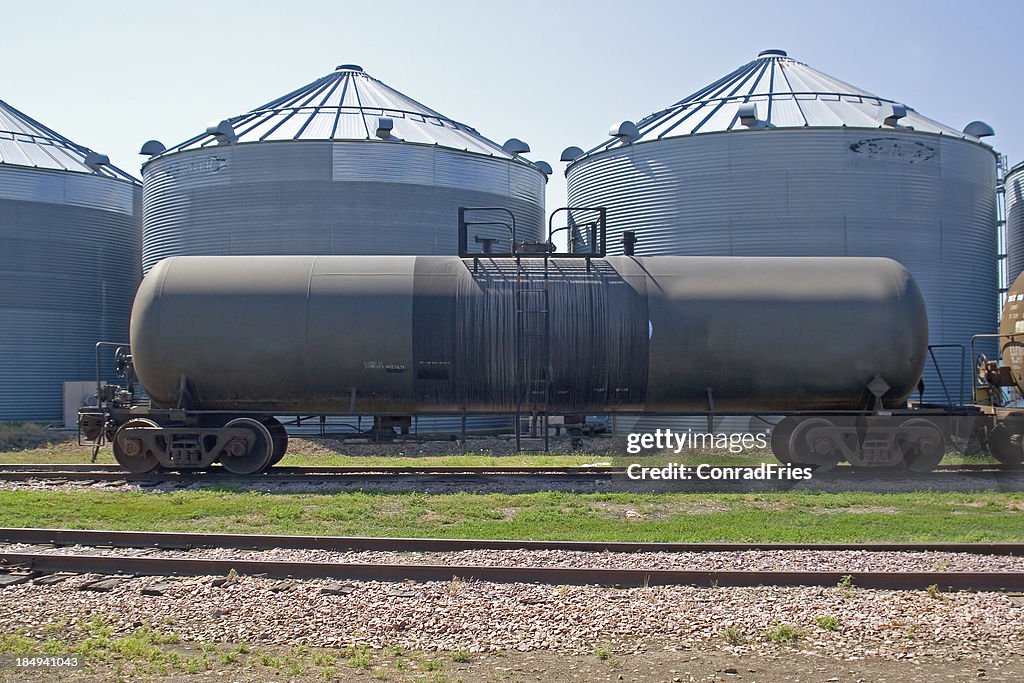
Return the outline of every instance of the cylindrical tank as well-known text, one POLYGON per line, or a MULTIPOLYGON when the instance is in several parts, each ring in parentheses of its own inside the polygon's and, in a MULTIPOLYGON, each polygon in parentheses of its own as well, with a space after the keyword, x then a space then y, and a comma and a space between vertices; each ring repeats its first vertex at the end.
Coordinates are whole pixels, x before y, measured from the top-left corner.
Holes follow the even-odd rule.
POLYGON ((1007 254, 1007 283, 1014 283, 1024 269, 1024 163, 1019 163, 1009 170, 1004 179, 1006 220, 1007 254))
MULTIPOLYGON (((206 133, 156 155, 143 166, 144 199, 142 265, 145 273, 161 259, 174 255, 373 254, 457 254, 457 209, 461 206, 505 207, 515 214, 518 239, 539 240, 543 235, 545 172, 519 155, 527 147, 516 139, 502 145, 392 89, 354 65, 343 65, 328 75, 253 110, 210 127, 206 133)), ((504 251, 508 251, 508 232, 499 226, 490 227, 495 236, 505 240, 504 251)), ((490 221, 507 220, 496 212, 490 221)))
POLYGON ((140 186, 134 178, 109 164, 108 159, 66 138, 0 100, 0 326, 0 421, 58 421, 64 416, 63 382, 96 380, 95 345, 98 340, 126 341, 132 300, 139 278, 140 220, 140 186))
POLYGON ((1009 288, 1000 321, 1000 355, 1003 361, 1011 369, 1012 379, 1018 390, 1024 393, 1024 275, 1018 274, 1009 288))
MULTIPOLYGON (((995 153, 977 138, 924 117, 910 107, 871 94, 793 60, 780 50, 767 50, 751 62, 678 103, 630 126, 615 127, 616 136, 572 161, 566 171, 570 206, 607 206, 609 250, 617 254, 623 230, 636 230, 638 255, 829 256, 885 256, 905 264, 920 286, 929 310, 930 343, 969 344, 972 334, 995 332, 997 312, 995 153)), ((949 391, 957 393, 960 377, 960 350, 936 350, 949 391)), ((946 400, 931 362, 925 372, 926 399, 946 400)), ((967 130, 988 135, 984 125, 967 130)))
POLYGON ((547 394, 551 413, 682 412, 752 411, 865 408, 871 404, 868 384, 878 376, 890 385, 885 403, 897 406, 917 385, 926 355, 927 320, 920 292, 904 267, 888 259, 613 257, 592 260, 552 258, 545 275, 543 260, 482 259, 477 263, 455 257, 182 257, 163 260, 144 279, 134 305, 131 335, 134 364, 142 385, 159 406, 177 406, 183 398, 193 409, 291 413, 435 414, 512 412, 520 399, 540 387, 517 360, 550 349, 547 394))

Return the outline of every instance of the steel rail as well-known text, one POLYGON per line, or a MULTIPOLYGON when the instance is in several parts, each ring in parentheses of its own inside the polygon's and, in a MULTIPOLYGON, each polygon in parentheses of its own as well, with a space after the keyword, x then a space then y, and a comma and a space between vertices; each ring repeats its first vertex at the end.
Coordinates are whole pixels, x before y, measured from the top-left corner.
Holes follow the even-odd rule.
MULTIPOLYGON (((266 472, 250 478, 277 476, 311 476, 361 474, 423 474, 427 473, 448 474, 478 473, 483 474, 612 474, 625 472, 624 468, 611 466, 460 466, 444 465, 440 466, 422 465, 397 466, 391 465, 374 466, 356 465, 348 466, 275 467, 266 472)), ((96 464, 19 464, 0 464, 0 474, 28 472, 65 474, 78 473, 101 474, 111 473, 125 475, 130 474, 118 465, 96 464)), ((206 470, 158 470, 138 476, 187 475, 198 476, 235 476, 219 466, 206 470)))
POLYGON ((790 551, 944 552, 1012 556, 1024 556, 1024 543, 1003 542, 987 543, 956 543, 940 542, 906 543, 877 542, 861 543, 832 543, 724 542, 702 543, 669 542, 575 541, 507 539, 465 539, 220 534, 214 533, 23 528, 0 528, 0 543, 42 545, 71 545, 185 550, 207 548, 222 548, 256 550, 282 549, 349 551, 443 552, 490 549, 499 550, 565 550, 585 552, 613 552, 626 553, 649 552, 698 553, 752 551, 790 551))
MULTIPOLYGON (((608 465, 564 466, 526 466, 504 465, 474 466, 444 465, 384 465, 378 466, 356 465, 351 466, 275 467, 262 474, 243 477, 249 479, 284 477, 298 477, 307 478, 332 475, 403 474, 506 474, 625 475, 625 467, 608 465)), ((219 467, 206 470, 158 470, 143 474, 131 474, 118 465, 104 464, 0 463, 0 477, 12 478, 20 474, 74 476, 115 474, 124 478, 183 477, 238 477, 219 467)), ((916 477, 939 473, 1024 473, 1024 470, 1007 470, 996 464, 971 463, 959 465, 941 465, 931 473, 918 473, 892 468, 857 468, 841 466, 820 476, 874 476, 888 474, 916 477)), ((709 467, 723 467, 755 470, 760 464, 742 465, 717 465, 708 463, 709 467)), ((664 466, 664 463, 650 463, 652 467, 664 466)), ((646 466, 642 460, 636 462, 646 466)))
POLYGON ((41 573, 70 572, 146 576, 222 576, 232 572, 278 579, 332 579, 401 582, 449 581, 453 578, 503 583, 533 583, 629 587, 681 585, 714 586, 834 586, 844 581, 861 588, 912 590, 938 586, 940 590, 1001 590, 1016 591, 1024 589, 1024 573, 962 572, 891 572, 705 571, 650 569, 611 569, 546 567, 338 563, 109 556, 99 555, 65 555, 22 553, 0 553, 0 566, 15 567, 41 573))

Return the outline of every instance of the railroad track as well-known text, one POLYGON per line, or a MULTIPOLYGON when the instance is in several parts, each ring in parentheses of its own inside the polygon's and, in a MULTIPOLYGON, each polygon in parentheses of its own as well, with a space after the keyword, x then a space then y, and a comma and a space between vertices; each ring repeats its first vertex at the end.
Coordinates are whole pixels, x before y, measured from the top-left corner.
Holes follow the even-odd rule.
POLYGON ((864 588, 893 589, 924 589, 935 585, 941 590, 1024 591, 1024 572, 902 571, 696 571, 672 569, 511 566, 448 564, 364 563, 206 558, 202 557, 162 557, 152 553, 217 548, 264 550, 287 548, 306 550, 419 552, 445 552, 467 550, 570 550, 593 553, 688 552, 795 550, 882 552, 951 552, 984 555, 1024 555, 1024 543, 965 544, 961 543, 905 544, 652 543, 580 542, 554 541, 275 536, 40 529, 0 529, 0 543, 44 546, 16 551, 0 549, 0 566, 24 582, 45 575, 94 573, 125 576, 222 576, 231 573, 281 579, 334 579, 388 581, 448 581, 455 577, 463 580, 580 585, 591 584, 624 587, 679 585, 718 586, 835 586, 841 582, 864 588), (88 547, 92 552, 47 553, 56 546, 88 547), (114 548, 140 549, 147 554, 123 555, 102 554, 114 548))
MULTIPOLYGON (((426 476, 437 478, 488 475, 564 478, 573 477, 589 480, 626 477, 626 469, 615 466, 328 466, 304 467, 276 467, 260 475, 250 476, 234 475, 217 466, 205 471, 156 471, 144 474, 132 474, 117 465, 83 464, 0 464, 0 481, 22 481, 43 479, 69 481, 96 481, 164 482, 171 481, 312 482, 328 480, 332 478, 426 476)), ((941 465, 933 472, 923 474, 896 470, 860 470, 843 466, 817 477, 833 479, 845 478, 852 479, 897 478, 924 479, 949 476, 961 477, 1024 476, 1024 471, 1000 469, 997 465, 981 464, 941 465)), ((746 466, 728 466, 742 469, 754 469, 756 465, 746 466)))

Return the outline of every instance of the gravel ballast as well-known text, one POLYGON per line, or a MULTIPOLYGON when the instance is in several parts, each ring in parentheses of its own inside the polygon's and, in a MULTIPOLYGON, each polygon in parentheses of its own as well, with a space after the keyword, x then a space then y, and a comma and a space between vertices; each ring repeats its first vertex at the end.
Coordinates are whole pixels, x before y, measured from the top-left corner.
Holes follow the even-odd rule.
POLYGON ((1024 604, 1008 594, 977 592, 882 591, 854 588, 725 588, 659 587, 619 590, 593 586, 561 586, 453 581, 422 583, 347 582, 339 595, 322 592, 338 585, 328 581, 287 582, 245 576, 219 583, 209 576, 174 580, 157 595, 143 595, 143 588, 168 579, 127 578, 104 594, 78 590, 88 576, 76 576, 52 586, 21 584, 0 591, 0 630, 42 636, 55 624, 83 622, 100 615, 120 634, 147 624, 177 633, 186 641, 247 642, 272 644, 301 643, 316 647, 336 647, 350 644, 423 650, 518 651, 551 650, 591 653, 598 644, 607 643, 618 652, 703 648, 724 649, 736 653, 778 653, 781 648, 796 647, 825 656, 851 660, 867 657, 890 659, 985 659, 1007 656, 1024 648, 1024 604), (798 634, 792 643, 774 642, 767 634, 780 624, 791 624, 798 634), (835 630, 820 626, 820 617, 834 617, 835 630), (730 644, 723 635, 727 630, 735 636, 730 644))
MULTIPOLYGON (((497 566, 714 571, 786 571, 857 572, 1024 572, 1024 556, 922 551, 804 550, 763 550, 696 552, 593 552, 569 550, 486 549, 442 552, 337 551, 297 549, 252 550, 224 548, 189 550, 146 550, 146 557, 183 558, 221 560, 368 564, 413 564, 471 566, 497 566)), ((139 556, 139 549, 80 546, 43 547, 15 543, 0 545, 0 551, 14 553, 77 554, 125 556, 139 556)))

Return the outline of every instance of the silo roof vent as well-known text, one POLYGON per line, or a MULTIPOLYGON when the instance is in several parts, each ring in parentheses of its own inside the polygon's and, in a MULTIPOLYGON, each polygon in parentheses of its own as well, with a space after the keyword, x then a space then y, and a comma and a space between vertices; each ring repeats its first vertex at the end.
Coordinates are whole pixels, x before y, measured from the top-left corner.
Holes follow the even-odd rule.
POLYGON ((109 156, 91 151, 85 156, 84 163, 95 172, 99 173, 103 167, 111 165, 110 164, 109 156))
POLYGON ((639 138, 640 136, 637 126, 633 121, 625 120, 612 125, 609 130, 609 135, 615 137, 623 144, 630 144, 639 138))
POLYGON ((379 117, 375 134, 377 138, 384 140, 390 139, 392 136, 392 131, 394 128, 394 120, 388 117, 379 117))
POLYGON ((206 129, 206 132, 214 137, 219 144, 229 144, 236 143, 238 139, 233 126, 229 120, 223 120, 219 122, 210 124, 206 129))
POLYGON ((968 123, 963 130, 964 134, 977 138, 981 138, 995 135, 994 129, 988 124, 979 120, 968 123))
POLYGON ((752 128, 757 127, 760 122, 758 118, 757 107, 756 103, 745 103, 738 108, 738 116, 742 125, 752 128))
POLYGON ((560 156, 560 161, 565 162, 570 162, 586 154, 582 148, 575 146, 569 146, 563 150, 560 156))
POLYGON ((530 146, 525 142, 517 138, 509 138, 501 147, 509 154, 515 156, 530 152, 530 146))
POLYGON ((160 154, 167 150, 164 144, 157 140, 150 140, 142 145, 139 154, 152 157, 160 154))
POLYGON ((895 127, 899 125, 901 120, 907 117, 907 106, 900 104, 893 103, 883 108, 884 115, 883 124, 887 126, 895 127))

